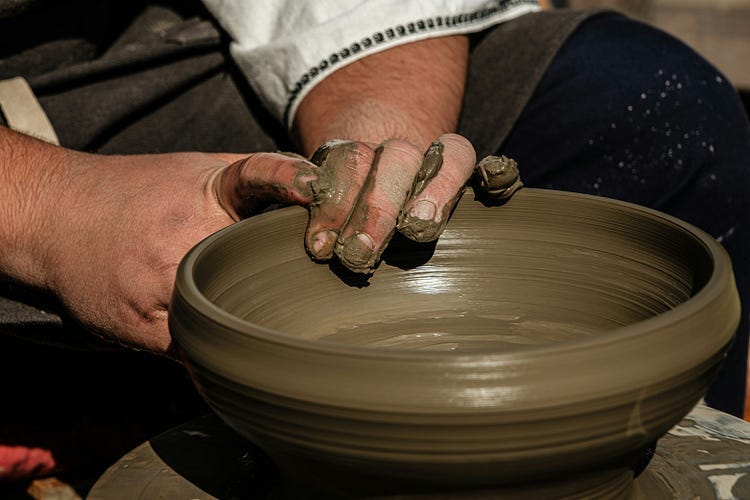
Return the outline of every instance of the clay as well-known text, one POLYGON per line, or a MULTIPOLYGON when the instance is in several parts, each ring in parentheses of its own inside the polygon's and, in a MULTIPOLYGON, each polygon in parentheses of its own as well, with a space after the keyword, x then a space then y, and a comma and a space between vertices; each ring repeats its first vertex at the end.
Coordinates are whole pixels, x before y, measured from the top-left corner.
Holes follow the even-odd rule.
POLYGON ((309 256, 315 260, 326 261, 333 257, 334 247, 339 231, 338 206, 342 203, 354 203, 356 198, 355 193, 362 187, 357 176, 351 176, 344 178, 336 173, 341 167, 346 165, 356 153, 357 146, 354 142, 334 140, 326 142, 311 156, 311 162, 319 167, 319 177, 309 185, 312 192, 312 202, 309 207, 310 220, 316 220, 323 223, 315 234, 306 234, 305 246, 309 256), (317 252, 313 250, 313 244, 316 237, 320 232, 325 232, 330 242, 317 252))
POLYGON ((402 160, 396 152, 398 140, 389 140, 377 147, 367 178, 362 186, 359 198, 339 236, 334 252, 342 263, 351 271, 366 274, 372 273, 395 230, 395 223, 389 210, 380 204, 386 205, 397 211, 410 197, 413 180, 417 175, 421 164, 402 160), (385 230, 388 234, 378 234, 385 230), (377 245, 373 239, 379 242, 377 245))
POLYGON ((320 177, 315 181, 311 182, 311 187, 313 194, 313 201, 310 206, 310 213, 311 217, 317 216, 319 208, 330 200, 336 201, 344 196, 347 186, 336 174, 336 170, 347 162, 348 158, 353 154, 356 148, 356 144, 348 141, 329 141, 324 144, 313 153, 310 161, 319 167, 320 177))
MULTIPOLYGON (((438 223, 433 220, 425 220, 411 215, 403 209, 398 217, 397 228, 402 234, 415 241, 420 242, 427 242, 435 240, 442 231, 447 221, 448 217, 443 218, 442 223, 438 223)), ((412 190, 411 197, 416 196, 422 192, 427 185, 438 173, 443 163, 443 144, 436 140, 430 146, 426 152, 418 174, 415 180, 412 190)))
MULTIPOLYGON (((383 144, 376 149, 371 169, 364 184, 360 186, 347 182, 349 172, 345 167, 356 155, 357 143, 335 140, 323 144, 312 156, 311 161, 320 167, 321 173, 319 178, 311 183, 314 198, 310 208, 310 220, 321 220, 324 216, 326 206, 338 206, 337 201, 360 188, 364 192, 374 189, 378 172, 378 163, 384 150, 383 144)), ((332 213, 329 217, 331 223, 322 229, 330 241, 336 235, 336 242, 318 253, 312 250, 316 239, 316 235, 308 235, 306 241, 307 253, 315 260, 327 261, 335 254, 348 269, 358 273, 369 274, 373 272, 385 247, 373 249, 372 241, 363 241, 359 233, 339 234, 332 213)), ((482 193, 495 201, 506 201, 522 185, 516 162, 504 156, 499 157, 489 156, 480 161, 476 168, 476 182, 482 193)), ((405 192, 401 183, 395 182, 382 186, 384 195, 394 200, 408 200, 418 196, 442 168, 444 145, 439 141, 434 141, 427 150, 409 191, 405 192)), ((430 242, 436 240, 444 230, 456 201, 464 193, 461 189, 452 200, 448 200, 434 220, 425 220, 411 215, 406 210, 402 210, 397 220, 396 229, 409 238, 418 242, 430 242)), ((369 207, 355 206, 348 220, 356 227, 364 227, 369 217, 369 207)), ((405 207, 412 206, 406 201, 405 207)))
POLYGON ((310 159, 311 162, 319 166, 324 167, 327 162, 328 155, 333 152, 339 150, 351 151, 356 145, 351 141, 341 140, 333 139, 335 140, 330 140, 320 146, 313 154, 310 159))
POLYGON ((425 154, 420 169, 416 178, 412 189, 411 196, 415 196, 421 193, 429 182, 437 175, 443 163, 443 152, 444 146, 440 141, 436 140, 430 145, 425 154))
POLYGON ((351 271, 364 274, 369 274, 373 272, 380 258, 382 251, 378 252, 374 252, 370 244, 363 242, 359 232, 355 232, 349 239, 340 239, 336 242, 335 252, 340 261, 351 271))
MULTIPOLYGON (((89 500, 117 498, 288 498, 295 499, 313 496, 310 491, 297 492, 280 482, 267 458, 254 446, 230 430, 213 414, 191 421, 157 436, 124 456, 101 476, 87 496, 89 500)), ((736 498, 750 498, 750 463, 746 461, 750 453, 750 424, 700 404, 661 439, 647 469, 632 481, 629 500, 648 500, 692 498, 715 500, 732 496, 736 498), (745 438, 735 437, 738 432, 745 438)), ((404 500, 430 499, 471 500, 508 498, 512 492, 505 488, 500 490, 442 491, 396 497, 404 500)), ((547 497, 561 497, 560 490, 552 490, 547 497)), ((527 498, 528 489, 518 493, 527 498)))
MULTIPOLYGON (((705 392, 721 363, 738 322, 739 304, 728 257, 714 238, 679 220, 641 207, 598 197, 536 189, 519 190, 503 207, 485 207, 464 195, 426 264, 406 267, 388 257, 364 285, 352 286, 327 268, 310 262, 301 244, 307 213, 295 206, 242 221, 198 244, 181 263, 169 316, 170 330, 202 395, 227 423, 264 449, 290 481, 348 496, 496 488, 516 494, 561 491, 576 497, 605 492, 607 498, 628 496, 634 474, 649 446, 685 415, 705 392)), ((425 248, 414 246, 416 262, 425 248)))
POLYGON ((475 181, 481 193, 490 198, 496 201, 501 201, 510 198, 514 192, 523 186, 518 168, 517 162, 505 156, 487 156, 478 163, 475 173, 475 181))
MULTIPOLYGON (((421 242, 427 242, 435 240, 444 227, 445 223, 440 224, 432 220, 425 220, 411 215, 406 211, 402 209, 397 222, 397 229, 403 234, 414 241, 421 242)), ((411 197, 416 196, 422 192, 427 185, 437 174, 442 166, 443 160, 443 146, 441 142, 435 141, 431 145, 426 152, 419 172, 412 189, 411 197)))
POLYGON ((403 212, 402 213, 397 224, 397 229, 411 240, 419 242, 427 242, 434 241, 439 236, 447 222, 447 220, 440 224, 437 223, 433 220, 426 220, 418 218, 403 212))
MULTIPOLYGON (((249 170, 242 174, 246 167, 246 161, 235 162, 227 167, 232 170, 231 174, 222 176, 221 196, 219 201, 228 213, 236 219, 248 217, 264 210, 278 207, 278 201, 282 199, 289 200, 294 199, 300 202, 309 202, 313 195, 311 179, 317 182, 325 182, 325 179, 319 179, 319 171, 304 159, 300 159, 291 169, 295 173, 291 178, 283 174, 284 179, 278 182, 270 183, 265 179, 260 178, 255 171, 249 170), (237 182, 238 177, 243 182, 237 182)), ((277 153, 286 156, 299 159, 298 155, 287 153, 277 153)))
POLYGON ((402 212, 397 223, 397 229, 404 235, 413 241, 425 243, 435 241, 443 232, 450 218, 450 213, 456 202, 463 194, 466 189, 461 189, 453 199, 447 201, 444 206, 443 212, 436 217, 440 222, 433 220, 425 220, 412 216, 408 213, 402 212))

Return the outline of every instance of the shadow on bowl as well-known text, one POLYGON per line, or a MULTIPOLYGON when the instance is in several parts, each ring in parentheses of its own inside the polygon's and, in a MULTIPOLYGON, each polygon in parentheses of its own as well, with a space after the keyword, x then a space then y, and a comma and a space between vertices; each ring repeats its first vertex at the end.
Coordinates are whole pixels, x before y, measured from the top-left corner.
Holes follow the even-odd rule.
POLYGON ((738 323, 739 305, 728 255, 710 236, 683 222, 650 209, 604 198, 548 190, 522 189, 503 207, 488 208, 464 196, 443 236, 432 248, 400 241, 367 282, 350 283, 325 265, 311 263, 302 246, 307 211, 294 206, 242 221, 206 239, 190 251, 180 266, 170 313, 170 329, 199 390, 218 416, 273 457, 293 495, 346 497, 467 491, 563 497, 578 496, 627 497, 646 450, 695 405, 706 391, 721 364, 738 323))

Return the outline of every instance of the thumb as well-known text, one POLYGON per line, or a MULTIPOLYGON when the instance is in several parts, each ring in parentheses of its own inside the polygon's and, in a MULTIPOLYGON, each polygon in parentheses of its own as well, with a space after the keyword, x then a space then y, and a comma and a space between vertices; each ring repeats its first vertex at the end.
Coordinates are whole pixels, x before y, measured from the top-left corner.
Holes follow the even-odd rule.
POLYGON ((212 156, 221 160, 227 163, 233 163, 244 159, 251 155, 248 154, 232 153, 215 152, 217 153, 207 153, 212 156))
MULTIPOLYGON (((311 184, 317 180, 321 174, 319 168, 305 159, 278 153, 257 153, 242 157, 221 170, 214 181, 214 190, 220 204, 234 220, 249 216, 271 203, 295 204, 307 207, 312 201, 314 193, 311 184)), ((230 159, 235 155, 226 154, 219 157, 230 159)))

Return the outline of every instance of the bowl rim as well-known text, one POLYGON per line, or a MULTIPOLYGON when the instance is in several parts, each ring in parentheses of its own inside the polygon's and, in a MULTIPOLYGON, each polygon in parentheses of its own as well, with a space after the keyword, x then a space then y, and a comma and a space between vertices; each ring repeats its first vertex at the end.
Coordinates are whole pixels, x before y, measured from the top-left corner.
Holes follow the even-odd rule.
MULTIPOLYGON (((387 360, 434 362, 475 362, 479 359, 494 363, 516 364, 521 356, 526 359, 548 355, 553 352, 558 356, 572 350, 578 351, 600 347, 628 339, 637 339, 673 322, 683 316, 688 317, 707 307, 725 293, 726 284, 734 280, 729 256, 721 245, 705 231, 678 218, 651 208, 624 201, 594 195, 538 188, 524 188, 513 196, 580 198, 590 202, 620 207, 631 212, 644 214, 675 227, 696 240, 707 253, 713 268, 707 280, 696 294, 667 311, 633 323, 592 335, 577 337, 553 344, 524 345, 512 350, 491 348, 466 352, 414 350, 404 350, 353 345, 318 339, 306 339, 239 318, 211 302, 199 289, 195 279, 195 264, 204 254, 239 230, 270 218, 281 217, 293 210, 306 210, 301 207, 291 206, 257 215, 231 225, 209 236, 190 249, 178 266, 174 294, 211 322, 262 342, 331 355, 387 360)), ((488 207, 487 210, 499 209, 503 207, 488 207)), ((463 198, 471 197, 467 192, 463 198)), ((311 265, 320 265, 311 261, 311 265)))

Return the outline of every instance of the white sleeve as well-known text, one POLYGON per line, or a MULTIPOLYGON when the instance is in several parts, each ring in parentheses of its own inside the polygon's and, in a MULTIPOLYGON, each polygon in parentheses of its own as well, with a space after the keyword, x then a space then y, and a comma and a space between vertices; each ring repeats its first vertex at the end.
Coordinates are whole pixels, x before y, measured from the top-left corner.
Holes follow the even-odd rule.
POLYGON ((475 32, 529 12, 539 10, 537 0, 240 0, 203 0, 210 11, 232 38, 231 53, 243 73, 266 106, 275 117, 290 127, 299 102, 318 83, 335 70, 367 55, 402 44, 444 35, 475 32))

